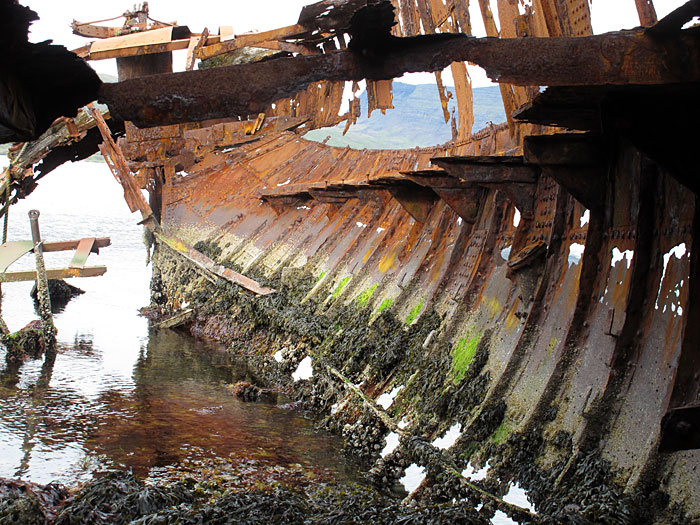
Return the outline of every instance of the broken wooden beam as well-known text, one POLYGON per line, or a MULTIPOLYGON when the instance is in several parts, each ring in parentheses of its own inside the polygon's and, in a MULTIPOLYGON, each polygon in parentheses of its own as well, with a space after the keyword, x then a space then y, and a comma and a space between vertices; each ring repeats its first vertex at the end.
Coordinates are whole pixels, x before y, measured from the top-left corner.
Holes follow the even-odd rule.
POLYGON ((193 308, 189 308, 175 313, 168 318, 156 324, 156 328, 161 328, 170 329, 178 327, 189 322, 193 320, 195 316, 195 312, 193 308))
POLYGON ((262 32, 237 35, 215 44, 202 47, 196 54, 196 58, 207 59, 245 47, 254 46, 261 43, 267 43, 281 39, 302 35, 310 32, 308 28, 298 24, 262 32))

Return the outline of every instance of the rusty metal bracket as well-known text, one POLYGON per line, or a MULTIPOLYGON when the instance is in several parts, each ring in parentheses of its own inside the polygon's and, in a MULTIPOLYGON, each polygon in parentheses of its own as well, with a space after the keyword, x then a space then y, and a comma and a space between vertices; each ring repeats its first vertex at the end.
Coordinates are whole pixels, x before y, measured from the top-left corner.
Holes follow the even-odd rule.
POLYGON ((400 172, 413 182, 422 186, 429 187, 460 217, 469 224, 475 223, 486 190, 479 185, 464 181, 448 176, 444 170, 421 170, 400 172))
POLYGON ((502 191, 513 204, 517 207, 524 218, 531 219, 534 215, 534 198, 539 171, 538 167, 525 162, 522 156, 493 156, 487 157, 471 156, 433 157, 430 162, 443 168, 447 174, 458 179, 489 188, 502 191))
POLYGON ((606 190, 605 169, 607 158, 607 154, 599 138, 590 134, 572 133, 563 134, 532 136, 524 137, 524 158, 526 162, 538 165, 542 170, 544 174, 555 180, 588 209, 594 209, 602 206, 606 190))

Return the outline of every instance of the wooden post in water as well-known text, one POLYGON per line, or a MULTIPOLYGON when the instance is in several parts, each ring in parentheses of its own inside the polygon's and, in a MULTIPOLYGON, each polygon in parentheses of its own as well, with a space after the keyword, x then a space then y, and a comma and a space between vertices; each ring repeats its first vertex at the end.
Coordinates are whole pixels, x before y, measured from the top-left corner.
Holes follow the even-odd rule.
MULTIPOLYGON (((7 171, 3 174, 7 178, 2 183, 5 187, 3 194, 3 199, 2 203, 4 210, 3 230, 2 241, 3 245, 7 240, 8 224, 9 218, 10 198, 9 173, 7 171)), ((8 335, 10 332, 2 316, 2 289, 0 283, 0 335, 8 335)))
POLYGON ((43 249, 38 220, 40 213, 38 210, 31 210, 28 214, 29 216, 36 261, 36 269, 37 273, 36 277, 37 295, 39 302, 40 314, 42 325, 42 335, 47 354, 54 352, 56 343, 55 330, 53 322, 47 276, 43 256, 43 249))
POLYGON ((1 284, 0 287, 0 335, 7 335, 10 333, 9 329, 4 320, 2 317, 1 311, 2 303, 2 293, 1 284))

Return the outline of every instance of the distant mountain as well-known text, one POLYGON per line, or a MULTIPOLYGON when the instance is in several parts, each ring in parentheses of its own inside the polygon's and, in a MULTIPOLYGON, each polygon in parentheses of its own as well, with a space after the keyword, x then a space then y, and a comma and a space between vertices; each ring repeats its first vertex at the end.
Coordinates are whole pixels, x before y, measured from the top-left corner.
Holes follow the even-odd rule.
MULTIPOLYGON (((360 97, 363 116, 349 130, 343 137, 344 122, 337 126, 313 130, 305 135, 307 139, 322 141, 330 135, 329 145, 344 147, 348 145, 353 148, 396 149, 431 146, 443 143, 452 138, 450 122, 445 124, 437 87, 433 84, 415 85, 393 82, 393 104, 395 108, 382 115, 379 109, 373 112, 371 118, 367 118, 367 95, 365 90, 360 97)), ((506 118, 498 85, 474 89, 474 132, 485 127, 489 121, 496 123, 504 122, 506 118)), ((447 88, 454 94, 449 103, 450 112, 457 106, 453 88, 447 88)))

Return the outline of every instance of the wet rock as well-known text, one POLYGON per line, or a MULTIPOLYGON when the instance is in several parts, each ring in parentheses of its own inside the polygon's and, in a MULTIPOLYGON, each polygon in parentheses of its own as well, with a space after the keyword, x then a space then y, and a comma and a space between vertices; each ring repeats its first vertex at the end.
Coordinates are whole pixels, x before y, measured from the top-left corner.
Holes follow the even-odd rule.
MULTIPOLYGON (((86 293, 81 289, 69 284, 62 280, 58 280, 50 279, 48 283, 49 294, 51 302, 52 311, 55 313, 63 309, 70 300, 75 296, 86 293)), ((38 301, 37 296, 37 288, 35 283, 30 293, 35 302, 38 301)))
POLYGON ((259 387, 247 381, 240 381, 228 387, 232 394, 242 401, 248 402, 263 401, 273 402, 277 400, 278 392, 272 389, 267 389, 259 387))
POLYGON ((41 357, 45 351, 44 342, 42 335, 42 326, 40 320, 34 320, 29 323, 23 328, 17 332, 3 336, 1 340, 7 351, 5 360, 9 363, 21 363, 27 358, 37 359, 41 357))

